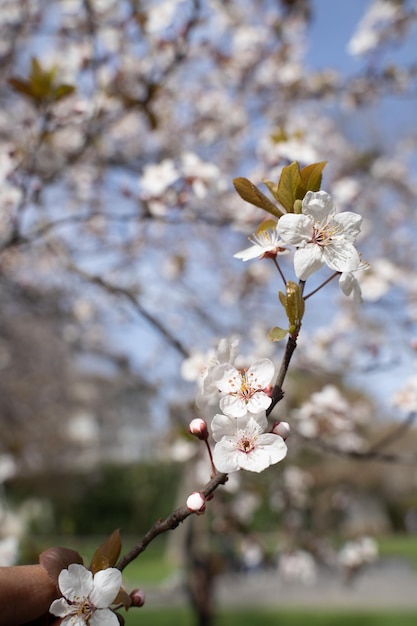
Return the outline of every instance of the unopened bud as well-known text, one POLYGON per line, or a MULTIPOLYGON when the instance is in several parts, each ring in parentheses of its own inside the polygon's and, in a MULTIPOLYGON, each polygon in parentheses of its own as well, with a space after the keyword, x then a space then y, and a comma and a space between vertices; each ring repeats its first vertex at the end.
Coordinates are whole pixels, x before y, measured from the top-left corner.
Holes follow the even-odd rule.
POLYGON ((203 419, 199 418, 195 418, 190 422, 189 427, 189 432, 193 435, 197 437, 202 440, 207 440, 209 434, 207 424, 203 419))
POLYGON ((281 421, 274 424, 271 432, 274 434, 281 436, 284 441, 286 440, 290 433, 290 426, 287 422, 281 421))
POLYGON ((135 589, 130 593, 130 597, 132 601, 132 606, 138 607, 142 607, 144 605, 145 601, 145 595, 143 591, 142 590, 138 588, 139 589, 135 589))
POLYGON ((194 512, 199 515, 203 514, 206 506, 206 502, 204 496, 199 492, 194 492, 187 498, 186 505, 189 510, 194 512))

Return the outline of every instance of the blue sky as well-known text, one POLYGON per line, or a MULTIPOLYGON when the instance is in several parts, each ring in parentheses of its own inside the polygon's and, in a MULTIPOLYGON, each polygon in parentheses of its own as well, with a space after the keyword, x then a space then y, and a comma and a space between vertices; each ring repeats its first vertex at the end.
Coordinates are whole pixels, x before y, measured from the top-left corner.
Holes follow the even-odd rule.
POLYGON ((346 47, 360 19, 369 5, 368 0, 313 0, 313 18, 310 31, 308 53, 309 65, 315 68, 322 68, 332 66, 344 73, 352 73, 360 67, 360 62, 347 53, 346 47))

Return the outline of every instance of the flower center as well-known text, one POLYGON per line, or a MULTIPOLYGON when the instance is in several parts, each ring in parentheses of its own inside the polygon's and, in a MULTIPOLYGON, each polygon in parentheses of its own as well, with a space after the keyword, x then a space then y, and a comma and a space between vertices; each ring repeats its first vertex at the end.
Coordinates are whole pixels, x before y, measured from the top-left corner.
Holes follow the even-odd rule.
MULTIPOLYGON (((230 394, 241 399, 246 403, 252 398, 255 393, 262 390, 262 386, 257 382, 257 378, 255 377, 253 372, 249 372, 249 377, 247 370, 239 371, 240 377, 240 387, 235 391, 231 391, 230 394)), ((233 388, 236 385, 232 379, 229 382, 233 388)))
POLYGON ((238 431, 237 436, 237 449, 242 452, 247 454, 251 452, 255 447, 256 440, 257 438, 256 434, 249 434, 246 429, 242 431, 238 431))
POLYGON ((86 598, 82 598, 78 603, 73 605, 73 610, 70 623, 78 624, 80 618, 87 624, 89 621, 95 610, 94 605, 86 598))
POLYGON ((339 237, 343 232, 341 225, 336 223, 332 221, 326 221, 324 222, 316 222, 313 227, 312 242, 320 246, 325 246, 331 244, 335 238, 339 237))

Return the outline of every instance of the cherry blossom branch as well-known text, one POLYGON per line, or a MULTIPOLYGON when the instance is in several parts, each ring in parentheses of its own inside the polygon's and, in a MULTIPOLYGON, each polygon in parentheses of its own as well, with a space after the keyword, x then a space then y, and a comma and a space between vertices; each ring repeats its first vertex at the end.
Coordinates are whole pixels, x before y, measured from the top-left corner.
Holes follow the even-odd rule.
MULTIPOLYGON (((158 520, 135 546, 125 555, 120 559, 116 566, 120 571, 124 570, 126 566, 139 556, 154 539, 161 534, 170 530, 174 530, 182 522, 195 512, 184 506, 173 511, 165 520, 158 520)), ((228 475, 223 473, 216 473, 214 477, 210 480, 200 492, 205 499, 209 499, 218 487, 226 483, 228 479, 228 475)))
POLYGON ((82 270, 71 263, 67 263, 68 269, 83 279, 100 287, 112 295, 121 296, 129 301, 137 312, 157 330, 167 341, 174 348, 185 358, 189 358, 189 352, 179 339, 172 334, 168 328, 144 308, 138 301, 133 292, 126 288, 114 285, 109 283, 99 276, 90 274, 82 270))
POLYGON ((296 338, 289 336, 279 371, 272 393, 272 402, 266 412, 266 415, 269 416, 276 405, 284 396, 282 386, 286 377, 292 356, 297 346, 296 338))

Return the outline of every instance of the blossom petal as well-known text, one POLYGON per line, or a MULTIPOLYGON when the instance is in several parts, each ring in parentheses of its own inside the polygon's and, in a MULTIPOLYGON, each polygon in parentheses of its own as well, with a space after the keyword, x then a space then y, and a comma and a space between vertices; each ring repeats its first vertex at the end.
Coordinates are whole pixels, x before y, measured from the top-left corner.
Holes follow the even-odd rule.
POLYGON ((119 626, 119 621, 115 613, 107 608, 105 609, 100 609, 96 611, 92 615, 89 620, 89 626, 119 626))
POLYGON ((247 426, 249 421, 253 419, 257 424, 260 432, 263 432, 267 424, 267 420, 265 412, 255 415, 248 415, 246 411, 243 416, 237 417, 233 417, 228 415, 216 414, 213 418, 211 425, 212 434, 215 441, 219 441, 224 437, 234 437, 238 430, 244 430, 247 426))
POLYGON ((71 605, 69 605, 65 598, 60 598, 53 601, 50 607, 49 612, 58 617, 64 617, 71 614, 72 610, 71 605))
POLYGON ((238 461, 240 468, 259 473, 271 465, 276 463, 284 459, 287 453, 287 447, 283 440, 280 436, 272 434, 265 434, 258 437, 256 448, 247 454, 241 453, 239 456, 238 461))
POLYGON ((272 361, 267 358, 256 360, 251 366, 250 366, 246 373, 246 377, 249 384, 253 387, 257 387, 262 389, 268 386, 271 382, 274 376, 275 372, 275 367, 272 361))
POLYGON ((247 411, 247 405, 243 398, 233 395, 228 395, 221 398, 219 404, 221 410, 227 415, 233 418, 241 417, 246 415, 247 411))
POLYGON ((361 261, 360 256, 354 245, 346 241, 347 242, 340 242, 340 241, 335 244, 328 245, 322 248, 322 256, 324 261, 329 268, 341 272, 348 272, 357 270, 361 261))
POLYGON ((297 249, 294 255, 294 269, 297 277, 301 280, 305 280, 313 273, 321 268, 323 264, 323 258, 322 249, 317 245, 312 243, 297 249))
POLYGON ((236 392, 240 388, 241 382, 241 376, 239 371, 235 367, 228 363, 225 363, 215 367, 212 373, 212 378, 217 388, 220 392, 225 393, 236 392))
POLYGON ((268 251, 275 249, 274 246, 265 247, 255 244, 247 248, 234 254, 234 258, 240 259, 245 262, 246 261, 258 258, 268 251))
POLYGON ((250 399, 247 403, 246 408, 250 413, 259 413, 265 410, 270 406, 272 402, 272 398, 266 394, 262 392, 256 392, 250 399))
POLYGON ((334 221, 341 225, 343 229, 343 234, 345 239, 350 242, 353 243, 360 232, 362 220, 362 216, 353 212, 342 212, 334 215, 334 221))
POLYGON ((314 221, 311 216, 300 214, 291 214, 282 215, 277 226, 277 230, 284 243, 295 245, 301 245, 302 243, 311 241, 313 231, 314 221))
POLYGON ((81 564, 71 563, 68 568, 61 571, 58 578, 59 589, 64 597, 71 601, 77 601, 81 598, 87 598, 89 595, 93 587, 93 576, 91 572, 81 564))
POLYGON ((302 202, 302 210, 303 214, 312 216, 314 220, 320 222, 326 219, 330 215, 334 213, 333 199, 327 192, 323 191, 314 192, 310 191, 306 193, 302 202))
POLYGON ((213 461, 216 468, 219 472, 228 473, 238 471, 240 467, 238 460, 240 453, 236 448, 235 443, 226 437, 223 437, 215 446, 213 452, 213 461))
POLYGON ((120 589, 122 582, 122 573, 116 568, 108 568, 98 571, 94 576, 93 585, 93 589, 89 597, 94 606, 98 608, 107 608, 115 599, 120 589))

